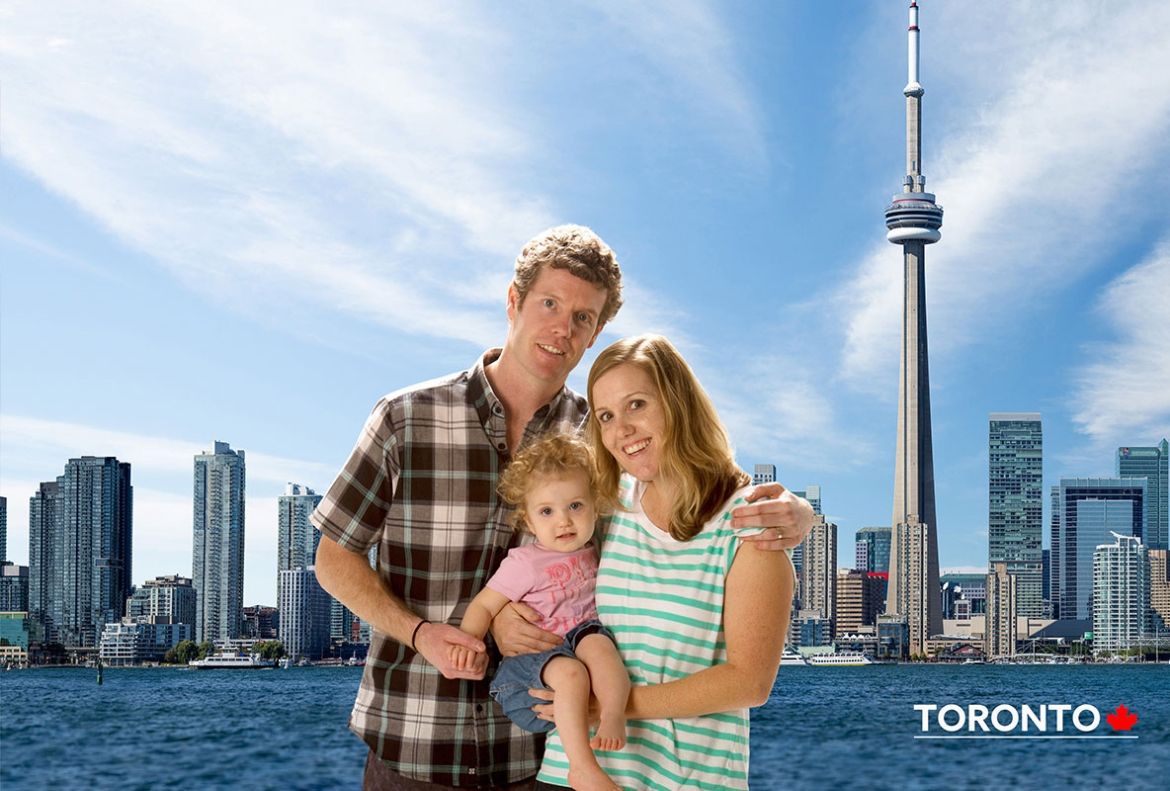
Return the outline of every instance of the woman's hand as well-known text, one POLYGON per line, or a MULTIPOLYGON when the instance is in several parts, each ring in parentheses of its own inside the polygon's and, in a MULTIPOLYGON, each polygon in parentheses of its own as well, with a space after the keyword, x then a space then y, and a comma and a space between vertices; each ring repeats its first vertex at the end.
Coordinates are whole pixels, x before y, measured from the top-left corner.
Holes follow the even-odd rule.
POLYGON ((563 638, 533 625, 540 620, 540 615, 530 607, 515 601, 501 610, 492 621, 490 629, 497 646, 503 656, 507 657, 544 651, 555 648, 563 643, 563 638))
POLYGON ((757 486, 745 496, 749 504, 738 506, 732 510, 732 528, 766 528, 758 534, 741 538, 744 542, 754 544, 756 549, 767 550, 789 549, 799 545, 811 529, 815 517, 811 505, 805 500, 794 495, 778 483, 765 483, 757 486))

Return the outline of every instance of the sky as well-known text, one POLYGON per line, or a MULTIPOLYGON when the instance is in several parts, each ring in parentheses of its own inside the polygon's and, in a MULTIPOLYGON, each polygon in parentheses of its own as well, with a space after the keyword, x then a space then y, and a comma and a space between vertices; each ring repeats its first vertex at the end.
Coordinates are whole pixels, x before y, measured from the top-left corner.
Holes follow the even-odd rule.
MULTIPOLYGON (((387 391, 467 367, 506 334, 505 294, 515 256, 528 237, 562 222, 589 224, 615 249, 626 277, 626 304, 569 381, 580 390, 595 353, 623 335, 660 331, 679 346, 714 399, 745 469, 771 462, 791 489, 820 484, 825 514, 839 526, 838 566, 851 567, 856 529, 891 523, 902 275, 900 250, 886 241, 883 212, 905 175, 906 2, 328 3, 174 4, 13 2, 0 7, 0 493, 8 499, 8 558, 28 563, 28 498, 73 456, 112 455, 131 463, 134 497, 133 581, 191 571, 193 457, 219 439, 247 452, 246 604, 276 603, 276 499, 290 481, 326 491, 375 401, 387 391)), ((941 242, 926 249, 939 556, 944 571, 987 568, 987 424, 989 412, 1032 411, 1043 414, 1045 490, 1063 477, 1112 476, 1118 445, 1152 445, 1170 434, 1170 54, 1170 5, 1155 1, 974 3, 928 0, 922 3, 923 171, 945 212, 941 242)))

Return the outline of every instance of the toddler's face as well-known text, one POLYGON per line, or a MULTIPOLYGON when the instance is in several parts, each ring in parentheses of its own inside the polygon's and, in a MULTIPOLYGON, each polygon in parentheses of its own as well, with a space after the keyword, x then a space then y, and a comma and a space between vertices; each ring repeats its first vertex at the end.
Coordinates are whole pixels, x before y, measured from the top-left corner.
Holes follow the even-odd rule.
POLYGON ((525 500, 524 506, 528 525, 540 545, 548 549, 561 552, 572 552, 585 546, 592 536, 595 528, 596 512, 593 494, 590 489, 587 475, 582 471, 560 476, 544 476, 536 478, 525 500))

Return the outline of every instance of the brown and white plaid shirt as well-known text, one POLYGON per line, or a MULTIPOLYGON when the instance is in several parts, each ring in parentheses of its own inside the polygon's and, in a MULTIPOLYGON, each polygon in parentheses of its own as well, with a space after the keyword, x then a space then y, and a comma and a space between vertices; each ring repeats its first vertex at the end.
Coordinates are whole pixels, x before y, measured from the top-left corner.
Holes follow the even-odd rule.
MULTIPOLYGON (((392 393, 378 401, 347 462, 312 516, 313 525, 347 549, 363 555, 377 545, 377 571, 406 606, 428 620, 459 625, 466 607, 512 547, 520 543, 510 524, 510 509, 496 494, 498 476, 511 456, 506 444, 504 407, 491 389, 483 369, 501 353, 493 348, 469 370, 392 393)), ((538 769, 537 737, 514 726, 487 693, 493 666, 482 681, 448 680, 411 648, 375 631, 349 725, 392 770, 410 778, 449 786, 494 787, 533 777, 538 769)), ((586 400, 566 388, 535 414, 525 431, 524 443, 552 429, 579 429, 587 412, 586 400)))

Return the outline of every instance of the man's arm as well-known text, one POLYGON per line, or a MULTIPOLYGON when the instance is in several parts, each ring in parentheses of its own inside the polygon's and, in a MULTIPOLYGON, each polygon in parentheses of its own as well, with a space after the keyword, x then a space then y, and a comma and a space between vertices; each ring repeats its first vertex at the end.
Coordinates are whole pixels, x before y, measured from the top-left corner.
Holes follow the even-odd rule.
POLYGON ((790 549, 799 545, 811 529, 815 516, 812 507, 805 499, 795 496, 779 483, 759 484, 745 496, 749 504, 738 506, 732 510, 732 528, 767 528, 758 535, 743 537, 743 542, 754 544, 755 549, 770 550, 790 549))
POLYGON ((370 567, 366 556, 346 549, 323 533, 316 555, 316 575, 321 586, 365 622, 381 633, 409 647, 413 634, 415 649, 447 678, 482 679, 483 672, 456 669, 450 658, 450 646, 460 645, 481 653, 486 649, 482 641, 453 626, 439 623, 421 623, 423 619, 407 607, 397 596, 393 595, 376 571, 370 567))

